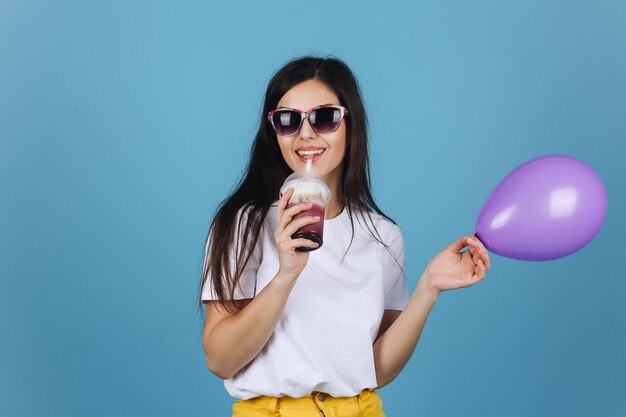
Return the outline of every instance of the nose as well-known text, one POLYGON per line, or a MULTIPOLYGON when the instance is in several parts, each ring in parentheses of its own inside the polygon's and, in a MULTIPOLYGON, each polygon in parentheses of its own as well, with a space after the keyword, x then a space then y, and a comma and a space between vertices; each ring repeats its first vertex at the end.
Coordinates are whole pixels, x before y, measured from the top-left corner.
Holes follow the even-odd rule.
POLYGON ((311 120, 307 117, 302 123, 301 128, 299 133, 300 139, 304 140, 311 139, 316 137, 317 133, 312 127, 310 121, 311 120))

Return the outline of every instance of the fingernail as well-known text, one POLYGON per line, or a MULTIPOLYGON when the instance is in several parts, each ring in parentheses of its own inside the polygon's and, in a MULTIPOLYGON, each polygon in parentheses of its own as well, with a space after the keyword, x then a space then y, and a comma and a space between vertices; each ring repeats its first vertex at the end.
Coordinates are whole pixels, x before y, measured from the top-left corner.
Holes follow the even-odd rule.
POLYGON ((314 216, 313 219, 317 221, 321 219, 320 218, 319 216, 314 216))
POLYGON ((468 237, 467 240, 469 242, 474 242, 474 240, 468 237))

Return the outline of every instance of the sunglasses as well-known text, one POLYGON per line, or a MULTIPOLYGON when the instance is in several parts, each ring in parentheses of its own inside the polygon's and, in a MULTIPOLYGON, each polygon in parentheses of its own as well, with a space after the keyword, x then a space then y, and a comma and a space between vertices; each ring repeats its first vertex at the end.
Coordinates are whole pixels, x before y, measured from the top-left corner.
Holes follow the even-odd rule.
POLYGON ((312 127, 317 133, 326 134, 334 132, 339 128, 343 118, 349 115, 349 111, 343 106, 327 105, 322 105, 313 108, 305 112, 296 109, 288 108, 279 108, 269 112, 268 118, 277 134, 283 136, 292 136, 298 133, 304 120, 308 119, 312 127))

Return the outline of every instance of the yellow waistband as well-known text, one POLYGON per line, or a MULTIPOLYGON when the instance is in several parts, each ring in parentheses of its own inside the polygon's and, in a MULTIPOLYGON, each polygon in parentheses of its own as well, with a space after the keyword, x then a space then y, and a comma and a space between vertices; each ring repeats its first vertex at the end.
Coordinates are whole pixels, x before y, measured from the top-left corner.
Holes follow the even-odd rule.
POLYGON ((246 400, 239 400, 240 403, 252 404, 263 408, 272 410, 277 408, 286 409, 304 409, 314 407, 322 404, 331 407, 335 407, 350 403, 367 401, 372 397, 377 397, 378 395, 374 390, 364 390, 359 394, 352 397, 334 397, 326 393, 320 392, 314 392, 306 396, 297 398, 286 396, 279 397, 261 396, 246 400))

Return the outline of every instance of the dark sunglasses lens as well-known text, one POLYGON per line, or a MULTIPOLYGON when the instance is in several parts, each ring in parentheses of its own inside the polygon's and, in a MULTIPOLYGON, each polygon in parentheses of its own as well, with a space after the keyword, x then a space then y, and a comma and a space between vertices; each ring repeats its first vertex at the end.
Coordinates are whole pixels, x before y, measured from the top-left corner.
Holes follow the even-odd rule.
POLYGON ((325 107, 315 110, 310 116, 311 124, 318 132, 323 133, 330 133, 335 131, 338 129, 341 122, 341 111, 339 108, 329 107, 325 107))
POLYGON ((292 135, 298 131, 300 125, 301 117, 299 113, 293 111, 287 110, 282 110, 274 113, 273 116, 273 123, 276 131, 279 135, 288 136, 292 135))

